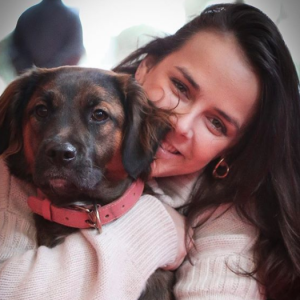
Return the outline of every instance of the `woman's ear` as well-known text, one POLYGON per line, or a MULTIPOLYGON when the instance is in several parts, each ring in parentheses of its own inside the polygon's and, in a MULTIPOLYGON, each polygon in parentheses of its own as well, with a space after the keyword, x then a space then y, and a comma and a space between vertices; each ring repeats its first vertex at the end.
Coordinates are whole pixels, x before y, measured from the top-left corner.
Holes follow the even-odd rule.
POLYGON ((149 55, 142 60, 137 69, 135 74, 135 78, 140 85, 143 85, 144 82, 147 74, 152 67, 154 66, 155 62, 155 60, 153 56, 149 55))

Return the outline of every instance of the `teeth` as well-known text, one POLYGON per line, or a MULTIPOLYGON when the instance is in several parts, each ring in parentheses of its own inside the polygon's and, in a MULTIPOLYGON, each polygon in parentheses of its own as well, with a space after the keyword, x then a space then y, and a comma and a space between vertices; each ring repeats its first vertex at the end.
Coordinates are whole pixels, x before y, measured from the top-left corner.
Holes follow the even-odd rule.
POLYGON ((161 147, 165 150, 171 153, 175 154, 179 153, 176 148, 173 147, 173 146, 166 142, 162 142, 161 147))

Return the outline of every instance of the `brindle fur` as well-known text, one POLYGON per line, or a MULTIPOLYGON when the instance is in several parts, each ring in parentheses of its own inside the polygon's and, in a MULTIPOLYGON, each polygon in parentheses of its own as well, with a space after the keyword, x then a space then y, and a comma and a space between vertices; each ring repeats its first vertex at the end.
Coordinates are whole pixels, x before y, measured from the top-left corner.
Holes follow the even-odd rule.
MULTIPOLYGON (((57 206, 66 206, 79 203, 90 204, 97 203, 106 204, 121 196, 134 179, 139 178, 146 180, 149 174, 152 161, 160 140, 170 127, 168 113, 154 107, 147 99, 143 91, 131 76, 91 68, 61 67, 53 69, 34 69, 24 74, 9 85, 0 98, 0 151, 13 175, 36 186, 57 206), (53 184, 57 178, 65 180, 62 186, 53 184)), ((143 293, 140 298, 144 300, 157 299, 168 300, 173 299, 172 290, 174 278, 172 272, 159 270, 151 276, 143 293)), ((66 236, 77 230, 48 221, 36 215, 35 219, 36 223, 38 244, 53 247, 62 242, 66 236)))

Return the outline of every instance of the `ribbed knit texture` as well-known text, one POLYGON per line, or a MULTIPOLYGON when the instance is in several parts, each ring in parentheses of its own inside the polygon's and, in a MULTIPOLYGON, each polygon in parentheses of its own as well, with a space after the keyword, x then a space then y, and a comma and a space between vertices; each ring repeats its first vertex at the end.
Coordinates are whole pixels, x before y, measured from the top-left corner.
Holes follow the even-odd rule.
MULTIPOLYGON (((177 271, 177 283, 175 287, 176 299, 181 300, 264 300, 263 289, 254 279, 241 275, 244 271, 252 271, 255 266, 255 261, 253 255, 252 247, 257 237, 257 233, 255 229, 241 220, 234 208, 230 208, 227 204, 218 208, 211 216, 205 224, 195 230, 194 235, 195 246, 190 252, 190 257, 191 261, 187 260, 182 265, 177 271)), ((171 196, 173 203, 168 203, 176 208, 182 205, 190 192, 194 182, 198 174, 192 174, 188 176, 181 176, 157 179, 164 192, 166 192, 171 196)), ((210 212, 204 214, 208 216, 210 212)))
MULTIPOLYGON (((83 230, 67 237, 64 243, 52 249, 44 247, 36 248, 35 237, 35 230, 31 214, 26 203, 28 195, 35 194, 35 189, 9 175, 3 161, 0 160, 0 300, 17 300, 42 299, 53 300, 68 299, 133 300, 138 299, 147 279, 156 268, 169 263, 174 259, 177 245, 177 238, 173 222, 162 204, 161 200, 175 207, 181 206, 186 200, 197 174, 159 179, 158 183, 171 197, 164 195, 155 181, 151 182, 160 199, 147 195, 143 196, 134 208, 122 218, 103 227, 103 232, 99 234, 93 230, 83 230)), ((256 231, 239 218, 234 209, 227 210, 228 206, 221 206, 204 225, 195 231, 195 247, 191 251, 191 262, 186 260, 176 273, 177 281, 175 288, 176 300, 263 300, 259 286, 255 280, 238 274, 244 270, 249 271, 253 269, 255 263, 251 248, 257 235, 256 231)))

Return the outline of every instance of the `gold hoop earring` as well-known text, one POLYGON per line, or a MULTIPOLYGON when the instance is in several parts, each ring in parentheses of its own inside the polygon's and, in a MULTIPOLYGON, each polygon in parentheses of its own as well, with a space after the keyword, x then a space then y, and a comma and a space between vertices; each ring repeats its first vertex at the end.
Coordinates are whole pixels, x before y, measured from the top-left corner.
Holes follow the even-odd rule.
POLYGON ((215 178, 222 179, 226 177, 227 177, 228 174, 230 169, 228 165, 225 160, 225 158, 221 158, 220 160, 215 167, 212 173, 213 177, 215 178))

